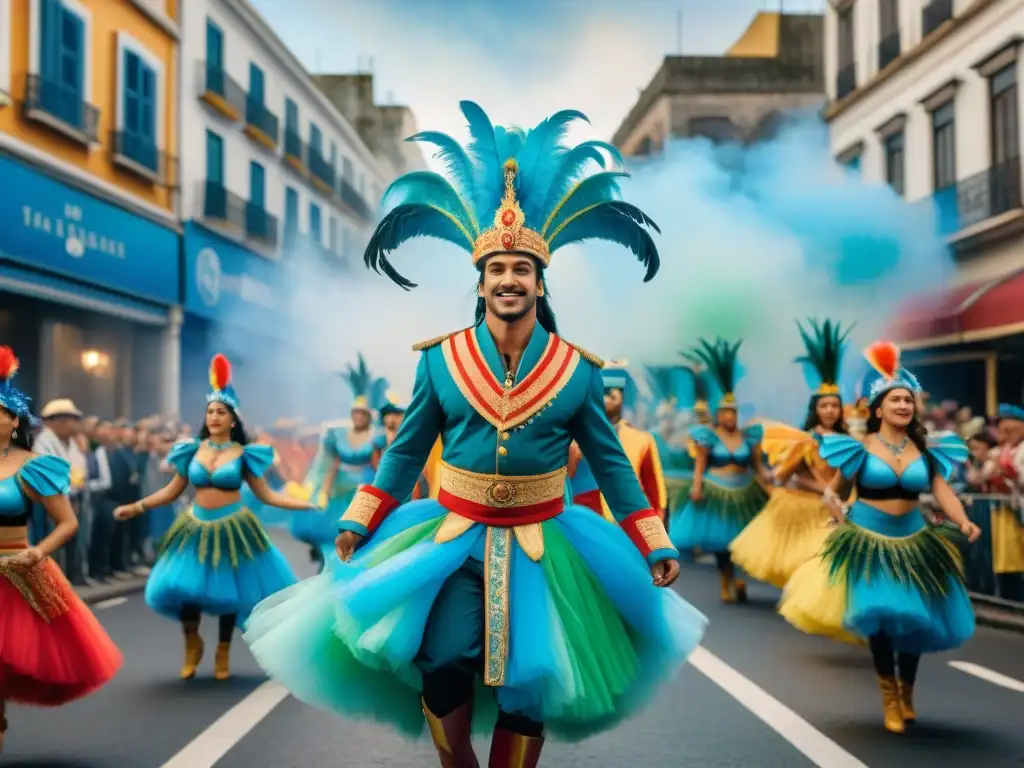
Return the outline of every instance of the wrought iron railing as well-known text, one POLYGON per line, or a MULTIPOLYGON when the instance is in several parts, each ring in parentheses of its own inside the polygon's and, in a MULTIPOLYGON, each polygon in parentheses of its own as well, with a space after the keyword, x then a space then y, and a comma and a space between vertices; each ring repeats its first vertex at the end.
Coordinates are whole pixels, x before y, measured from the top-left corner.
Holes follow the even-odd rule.
POLYGON ((284 135, 284 157, 300 164, 305 164, 304 144, 298 132, 286 127, 284 135))
POLYGON ((308 151, 308 162, 310 174, 315 178, 322 182, 328 190, 333 190, 335 185, 335 170, 327 160, 321 153, 310 147, 308 151))
POLYGON ((233 118, 240 118, 246 109, 247 95, 245 89, 222 68, 207 61, 202 61, 197 63, 202 84, 200 95, 207 101, 233 118))
POLYGON ((347 180, 342 179, 339 186, 340 190, 340 196, 342 203, 346 206, 359 218, 368 222, 372 220, 374 213, 361 194, 347 180))
POLYGON ((202 214, 204 218, 211 221, 229 225, 241 231, 246 230, 246 215, 247 201, 227 189, 221 182, 208 180, 200 182, 203 202, 202 214))
POLYGON ((276 144, 279 139, 279 118, 261 102, 250 97, 246 101, 246 120, 247 124, 257 129, 276 144))
POLYGON ((43 115, 56 122, 64 129, 71 132, 84 143, 92 144, 97 142, 100 117, 99 108, 85 101, 80 89, 68 85, 58 80, 35 74, 27 74, 26 81, 25 111, 28 117, 37 118, 43 115))
POLYGON ((245 229, 247 237, 260 242, 268 246, 274 247, 278 245, 279 222, 277 217, 268 212, 263 206, 250 201, 245 204, 245 229))

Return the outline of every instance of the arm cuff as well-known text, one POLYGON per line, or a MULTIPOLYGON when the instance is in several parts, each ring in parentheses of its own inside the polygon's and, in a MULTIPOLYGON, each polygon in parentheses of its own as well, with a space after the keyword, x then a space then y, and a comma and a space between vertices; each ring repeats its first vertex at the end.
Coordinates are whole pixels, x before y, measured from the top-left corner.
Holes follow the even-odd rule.
POLYGON ((372 486, 366 485, 360 488, 346 510, 338 524, 340 530, 349 530, 362 535, 367 536, 373 533, 388 514, 400 504, 397 500, 385 492, 372 486))
POLYGON ((668 559, 677 559, 679 555, 668 536, 663 523, 655 509, 646 509, 631 514, 622 521, 621 526, 650 565, 668 559))

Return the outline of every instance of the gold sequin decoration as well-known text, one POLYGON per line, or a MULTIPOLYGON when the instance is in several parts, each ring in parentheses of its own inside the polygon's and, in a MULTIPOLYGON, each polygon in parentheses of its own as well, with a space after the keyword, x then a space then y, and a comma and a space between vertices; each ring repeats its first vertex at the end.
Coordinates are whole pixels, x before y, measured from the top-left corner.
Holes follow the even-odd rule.
POLYGON ((0 557, 0 578, 5 578, 17 590, 36 613, 47 623, 66 613, 69 607, 52 575, 42 563, 32 567, 27 567, 14 563, 10 557, 0 557))
POLYGON ((540 475, 518 476, 483 474, 457 468, 443 461, 440 464, 439 478, 440 488, 448 493, 463 500, 497 509, 504 508, 512 509, 551 501, 563 497, 567 471, 565 467, 540 475), (496 482, 510 486, 514 503, 508 506, 495 504, 491 492, 496 482))
POLYGON ((355 523, 368 528, 375 515, 383 503, 382 499, 365 491, 359 491, 353 498, 341 519, 342 521, 355 523))
POLYGON ((412 350, 415 352, 423 351, 436 346, 447 340, 452 336, 463 331, 460 330, 434 337, 424 341, 418 342, 412 346, 412 350))
POLYGON ((542 527, 540 523, 533 523, 531 524, 516 526, 514 529, 516 539, 526 555, 534 562, 539 562, 544 553, 544 540, 542 527))
POLYGON ((195 541, 199 563, 206 563, 208 559, 213 567, 217 567, 223 557, 227 556, 232 568, 237 569, 241 559, 250 560, 270 548, 270 540, 258 519, 250 510, 243 508, 224 518, 213 521, 203 521, 196 517, 192 506, 179 516, 160 542, 157 555, 162 556, 174 546, 180 553, 195 541))
POLYGON ((442 523, 435 535, 435 542, 441 544, 456 539, 475 525, 475 521, 453 512, 449 512, 442 523))
POLYGON ((656 517, 648 517, 636 521, 635 525, 637 530, 643 538, 650 551, 655 551, 661 549, 675 549, 668 536, 662 521, 656 517))
POLYGON ((491 687, 501 687, 505 681, 510 632, 509 596, 511 563, 511 529, 505 528, 489 527, 486 535, 484 571, 485 585, 485 653, 484 684, 491 687))
POLYGON ((603 359, 592 353, 571 342, 564 342, 577 351, 583 359, 599 368, 605 368, 606 363, 603 359))

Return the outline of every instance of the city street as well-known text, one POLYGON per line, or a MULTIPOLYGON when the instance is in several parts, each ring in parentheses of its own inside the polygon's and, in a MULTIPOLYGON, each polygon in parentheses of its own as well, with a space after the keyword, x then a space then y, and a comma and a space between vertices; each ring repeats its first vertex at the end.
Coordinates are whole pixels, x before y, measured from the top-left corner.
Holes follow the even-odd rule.
MULTIPOLYGON (((578 745, 548 744, 541 765, 571 767, 644 765, 773 768, 819 765, 829 768, 923 768, 969 766, 996 768, 1024 765, 1024 636, 979 627, 976 639, 959 652, 924 659, 918 687, 919 724, 902 736, 888 735, 881 726, 880 699, 867 651, 807 637, 791 629, 772 610, 778 592, 762 585, 752 586, 749 606, 724 606, 719 603, 717 574, 701 566, 687 566, 678 589, 712 619, 706 641, 687 668, 644 715, 616 731, 578 745)), ((208 649, 198 679, 185 683, 177 678, 182 652, 181 629, 147 610, 140 593, 93 606, 126 655, 125 668, 113 683, 93 697, 56 711, 12 708, 3 765, 57 768, 292 768, 381 767, 404 768, 438 765, 429 742, 408 743, 371 724, 348 722, 301 705, 264 680, 240 640, 235 646, 232 680, 218 683, 211 678, 216 623, 207 620, 204 632, 208 649)), ((301 548, 285 536, 276 537, 303 576, 312 573, 301 548)), ((487 743, 479 744, 478 754, 485 759, 487 743)))

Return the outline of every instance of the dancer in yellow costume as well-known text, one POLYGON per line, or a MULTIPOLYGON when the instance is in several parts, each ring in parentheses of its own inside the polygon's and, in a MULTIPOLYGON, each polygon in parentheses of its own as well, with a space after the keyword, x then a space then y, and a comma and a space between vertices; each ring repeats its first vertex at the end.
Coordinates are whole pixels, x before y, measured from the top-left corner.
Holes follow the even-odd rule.
POLYGON ((729 547, 734 563, 755 578, 781 588, 801 565, 819 552, 831 530, 832 515, 821 497, 838 471, 829 467, 819 455, 819 441, 824 434, 847 434, 838 383, 844 341, 849 329, 843 332, 839 324, 828 320, 820 324, 812 319, 806 327, 797 323, 807 353, 795 361, 804 365, 813 388, 804 425, 802 430, 782 425, 771 426, 765 430, 762 446, 774 470, 777 483, 765 508, 732 542, 729 547))

